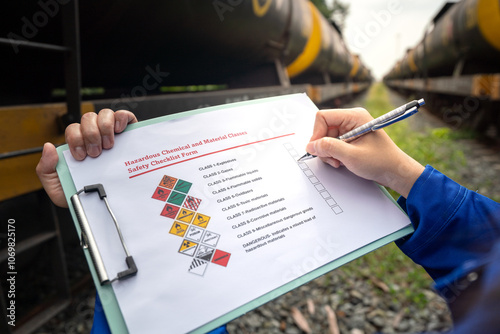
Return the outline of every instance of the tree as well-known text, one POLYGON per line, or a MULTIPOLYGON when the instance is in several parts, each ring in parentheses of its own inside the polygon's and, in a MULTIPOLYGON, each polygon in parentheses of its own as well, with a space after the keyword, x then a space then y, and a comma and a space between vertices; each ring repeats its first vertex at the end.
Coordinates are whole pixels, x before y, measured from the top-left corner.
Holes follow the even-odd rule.
POLYGON ((331 16, 333 12, 333 10, 330 6, 326 4, 325 0, 311 0, 311 1, 318 9, 321 12, 325 18, 329 19, 331 16))
POLYGON ((329 0, 310 0, 318 9, 322 13, 324 17, 335 22, 340 29, 343 29, 345 22, 345 20, 349 12, 349 4, 344 3, 339 0, 327 1, 329 0))
POLYGON ((349 13, 349 4, 341 2, 342 1, 337 0, 333 0, 332 13, 330 17, 337 25, 342 31, 346 23, 345 22, 346 18, 349 13))

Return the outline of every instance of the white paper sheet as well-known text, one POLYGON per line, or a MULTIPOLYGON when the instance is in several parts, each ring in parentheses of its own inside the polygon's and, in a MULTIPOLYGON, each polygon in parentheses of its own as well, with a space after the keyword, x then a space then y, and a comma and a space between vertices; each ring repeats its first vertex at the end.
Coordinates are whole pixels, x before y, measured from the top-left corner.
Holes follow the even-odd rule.
MULTIPOLYGON (((317 109, 304 93, 285 98, 229 108, 145 126, 118 135, 113 149, 104 152, 99 158, 76 162, 66 150, 64 155, 77 190, 88 184, 102 183, 122 230, 123 236, 139 270, 135 277, 113 283, 113 288, 130 333, 184 333, 195 329, 323 265, 409 225, 409 220, 374 183, 358 178, 345 169, 335 169, 315 159, 302 163, 297 163, 311 134, 317 109), (173 179, 177 179, 178 191, 168 185, 173 179)), ((108 272, 113 277, 125 268, 125 256, 112 221, 97 195, 83 194, 81 199, 108 272)))

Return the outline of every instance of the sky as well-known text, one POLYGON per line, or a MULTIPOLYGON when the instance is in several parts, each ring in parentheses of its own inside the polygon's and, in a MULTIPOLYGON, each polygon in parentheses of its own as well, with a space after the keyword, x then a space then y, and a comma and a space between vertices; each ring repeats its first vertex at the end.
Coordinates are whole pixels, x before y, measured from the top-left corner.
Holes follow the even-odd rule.
POLYGON ((405 53, 407 49, 416 46, 422 39, 426 28, 446 2, 445 0, 341 0, 341 2, 350 4, 349 14, 346 21, 343 33, 344 38, 351 52, 359 54, 364 64, 371 69, 373 76, 379 81, 405 53))

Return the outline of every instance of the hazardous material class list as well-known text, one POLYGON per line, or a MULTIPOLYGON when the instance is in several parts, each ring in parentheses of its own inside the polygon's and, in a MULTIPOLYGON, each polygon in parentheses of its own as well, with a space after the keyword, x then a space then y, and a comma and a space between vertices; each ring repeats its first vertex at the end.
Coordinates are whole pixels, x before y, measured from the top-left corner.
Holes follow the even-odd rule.
MULTIPOLYGON (((259 183, 266 182, 265 176, 261 176, 258 169, 237 172, 231 167, 220 167, 224 164, 217 163, 199 168, 203 172, 203 177, 212 194, 216 196, 216 201, 227 222, 233 231, 233 236, 239 240, 243 249, 248 253, 286 237, 287 232, 308 223, 312 223, 316 218, 313 207, 296 208, 290 209, 287 205, 287 200, 281 192, 270 193, 268 188, 259 185, 259 183)), ((225 163, 231 162, 236 163, 236 158, 225 163)))

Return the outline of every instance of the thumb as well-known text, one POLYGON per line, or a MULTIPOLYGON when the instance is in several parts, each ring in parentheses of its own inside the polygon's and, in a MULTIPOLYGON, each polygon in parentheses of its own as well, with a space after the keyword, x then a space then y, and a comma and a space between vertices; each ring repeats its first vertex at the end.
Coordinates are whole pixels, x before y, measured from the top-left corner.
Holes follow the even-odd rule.
POLYGON ((55 205, 62 207, 68 207, 64 194, 56 169, 59 157, 58 156, 57 151, 54 145, 50 143, 45 143, 43 149, 42 153, 42 157, 39 162, 36 168, 36 172, 41 182, 43 187, 55 205))
POLYGON ((41 176, 44 177, 53 173, 56 172, 56 166, 58 161, 58 157, 56 149, 54 145, 50 143, 45 143, 43 147, 42 156, 36 168, 36 171, 39 177, 41 176))

